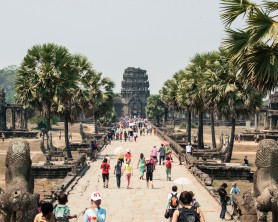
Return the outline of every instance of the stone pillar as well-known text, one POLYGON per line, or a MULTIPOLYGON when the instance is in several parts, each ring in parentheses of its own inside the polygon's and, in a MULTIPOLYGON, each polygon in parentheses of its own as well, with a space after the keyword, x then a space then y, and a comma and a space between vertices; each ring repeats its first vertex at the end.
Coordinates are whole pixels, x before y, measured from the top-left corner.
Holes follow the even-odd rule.
POLYGON ((16 112, 15 108, 11 108, 12 110, 12 128, 14 131, 16 127, 15 126, 15 117, 16 113, 15 110, 16 112))
POLYGON ((20 110, 20 129, 24 129, 24 111, 22 107, 20 110))
POLYGON ((3 130, 6 130, 7 127, 6 122, 6 111, 7 111, 6 107, 3 107, 2 118, 2 126, 3 130))
POLYGON ((264 113, 264 129, 268 129, 268 120, 267 113, 268 112, 264 113))
POLYGON ((23 118, 24 116, 23 120, 24 124, 24 129, 28 130, 28 123, 27 110, 25 109, 23 109, 23 118))
POLYGON ((255 116, 255 131, 258 131, 258 124, 259 126, 258 119, 258 113, 256 113, 255 116))
POLYGON ((269 117, 269 130, 273 130, 272 116, 271 114, 269 117))

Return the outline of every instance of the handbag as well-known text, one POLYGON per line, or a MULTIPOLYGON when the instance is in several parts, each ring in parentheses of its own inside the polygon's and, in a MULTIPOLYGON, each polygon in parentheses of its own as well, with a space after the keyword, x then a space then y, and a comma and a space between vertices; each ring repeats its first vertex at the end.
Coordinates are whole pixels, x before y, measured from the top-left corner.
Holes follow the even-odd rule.
POLYGON ((164 215, 164 216, 167 220, 170 216, 169 210, 167 208, 164 215))

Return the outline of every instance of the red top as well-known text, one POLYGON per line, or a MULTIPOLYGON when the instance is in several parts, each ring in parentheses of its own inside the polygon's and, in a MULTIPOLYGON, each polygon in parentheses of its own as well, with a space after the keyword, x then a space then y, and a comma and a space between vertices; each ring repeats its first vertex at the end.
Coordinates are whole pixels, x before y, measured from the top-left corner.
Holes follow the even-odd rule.
POLYGON ((130 154, 132 153, 127 153, 126 152, 125 157, 127 160, 131 160, 132 155, 130 154))
POLYGON ((105 163, 103 162, 100 167, 102 170, 102 174, 109 174, 109 171, 110 167, 109 163, 105 163))

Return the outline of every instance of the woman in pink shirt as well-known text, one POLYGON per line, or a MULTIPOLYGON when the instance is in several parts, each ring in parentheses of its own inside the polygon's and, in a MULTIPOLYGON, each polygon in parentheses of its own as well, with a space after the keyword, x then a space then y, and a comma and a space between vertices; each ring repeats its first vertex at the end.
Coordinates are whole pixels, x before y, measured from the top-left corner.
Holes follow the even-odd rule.
POLYGON ((158 151, 156 147, 157 146, 153 146, 153 148, 151 150, 151 155, 152 155, 154 160, 155 160, 156 163, 157 161, 157 159, 158 151))
POLYGON ((110 165, 107 160, 105 157, 100 167, 102 170, 102 176, 103 180, 104 188, 108 188, 109 177, 109 173, 110 165))

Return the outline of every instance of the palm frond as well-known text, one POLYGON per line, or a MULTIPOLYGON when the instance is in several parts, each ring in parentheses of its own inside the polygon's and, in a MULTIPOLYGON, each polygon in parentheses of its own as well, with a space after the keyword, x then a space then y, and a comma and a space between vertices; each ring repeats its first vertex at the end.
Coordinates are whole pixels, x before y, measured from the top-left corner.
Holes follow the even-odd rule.
POLYGON ((265 37, 269 38, 266 40, 277 38, 278 34, 278 24, 270 17, 267 14, 260 10, 256 10, 256 11, 247 21, 247 29, 250 34, 250 42, 257 44, 258 41, 262 41, 265 37))
POLYGON ((263 0, 263 5, 266 10, 267 13, 270 13, 274 11, 278 10, 278 4, 277 2, 269 1, 265 0, 264 2, 263 0))
POLYGON ((220 16, 225 26, 230 26, 238 16, 243 14, 245 16, 248 12, 252 14, 252 11, 257 8, 256 4, 255 4, 248 0, 221 0, 222 9, 221 13, 222 12, 220 16))

